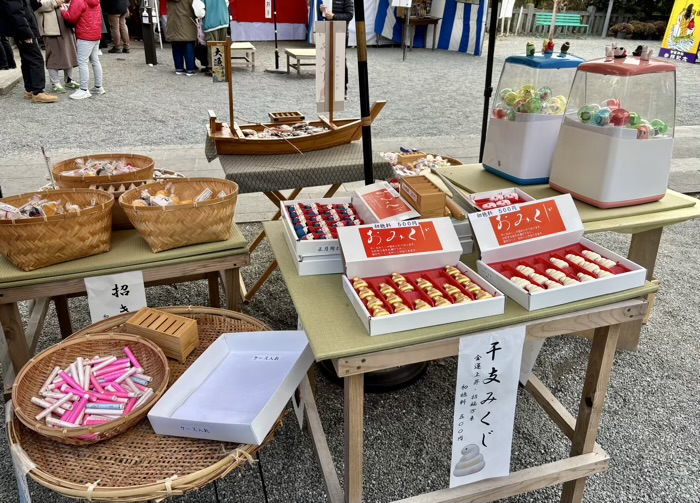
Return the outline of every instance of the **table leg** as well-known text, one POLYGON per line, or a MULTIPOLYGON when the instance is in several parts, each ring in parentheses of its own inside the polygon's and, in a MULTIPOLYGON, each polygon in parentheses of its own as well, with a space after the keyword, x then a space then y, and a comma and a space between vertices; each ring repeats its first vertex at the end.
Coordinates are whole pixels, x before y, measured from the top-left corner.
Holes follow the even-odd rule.
MULTIPOLYGON (((647 271, 646 280, 650 281, 653 277, 654 270, 663 230, 663 228, 658 228, 647 231, 633 234, 628 254, 628 259, 644 267, 647 271)), ((619 348, 635 352, 638 348, 643 323, 643 320, 636 320, 622 325, 619 341, 619 348)))
MULTIPOLYGON (((620 324, 596 329, 591 348, 579 409, 570 455, 576 456, 593 452, 601 419, 605 398, 615 354, 620 328, 620 324)), ((578 503, 582 502, 585 485, 587 479, 584 477, 564 483, 561 499, 561 503, 578 503)))
POLYGON ((302 62, 301 60, 297 58, 296 61, 296 67, 297 73, 300 77, 301 71, 302 62))
POLYGON ((363 442, 364 438, 363 422, 364 418, 364 374, 359 374, 344 378, 344 456, 345 474, 344 481, 345 503, 361 503, 362 499, 363 442))
POLYGON ((286 55, 287 63, 287 74, 290 74, 290 58, 289 54, 286 55))
POLYGON ((73 331, 67 297, 64 295, 52 297, 53 299, 56 310, 61 335, 62 339, 69 337, 73 331))
POLYGON ((210 307, 220 308, 220 297, 219 293, 218 272, 207 272, 207 277, 209 293, 209 299, 210 307))
POLYGON ((240 311, 240 287, 241 289, 240 281, 239 268, 232 268, 224 271, 223 273, 225 285, 227 309, 234 311, 240 311))
POLYGON ((0 323, 3 329, 12 366, 16 374, 31 357, 27 341, 17 303, 10 303, 8 304, 0 304, 0 323))
POLYGON ((432 50, 434 51, 436 47, 436 37, 438 24, 435 24, 433 27, 433 37, 432 50))

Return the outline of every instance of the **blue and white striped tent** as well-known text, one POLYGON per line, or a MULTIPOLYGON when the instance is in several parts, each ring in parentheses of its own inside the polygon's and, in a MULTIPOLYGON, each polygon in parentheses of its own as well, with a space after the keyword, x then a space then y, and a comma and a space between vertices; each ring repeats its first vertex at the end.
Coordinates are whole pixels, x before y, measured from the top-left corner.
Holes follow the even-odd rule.
MULTIPOLYGON (((416 26, 412 45, 417 48, 431 47, 434 28, 438 30, 437 39, 437 49, 457 51, 477 56, 481 55, 485 31, 486 0, 482 0, 477 4, 459 2, 455 0, 433 0, 429 15, 442 18, 436 27, 430 26, 416 26)), ((403 24, 396 16, 396 9, 392 8, 390 0, 379 0, 379 4, 375 24, 376 33, 397 43, 401 43, 403 24)))

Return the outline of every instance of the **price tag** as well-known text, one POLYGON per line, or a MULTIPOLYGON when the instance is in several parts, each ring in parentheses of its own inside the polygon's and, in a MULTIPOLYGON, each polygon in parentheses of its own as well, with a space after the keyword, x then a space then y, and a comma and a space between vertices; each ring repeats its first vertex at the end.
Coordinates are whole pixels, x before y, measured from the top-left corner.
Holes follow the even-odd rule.
POLYGON ((410 8, 412 4, 412 0, 392 0, 391 3, 392 7, 405 7, 410 8))
POLYGON ((86 278, 85 283, 92 322, 95 323, 104 319, 120 314, 135 312, 147 306, 143 276, 142 271, 133 271, 125 273, 86 278))
POLYGON ((265 0, 265 18, 269 19, 272 18, 272 0, 265 0))
POLYGON ((454 414, 452 455, 450 467, 450 488, 493 477, 509 475, 514 418, 522 350, 525 337, 526 328, 522 326, 460 338, 460 344, 454 414))

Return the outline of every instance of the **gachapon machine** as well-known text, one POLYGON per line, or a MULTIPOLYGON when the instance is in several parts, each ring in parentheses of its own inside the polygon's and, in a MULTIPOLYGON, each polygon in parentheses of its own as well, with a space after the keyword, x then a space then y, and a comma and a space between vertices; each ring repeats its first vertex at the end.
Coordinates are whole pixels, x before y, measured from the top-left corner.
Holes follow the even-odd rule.
POLYGON ((579 66, 570 94, 566 113, 560 132, 553 160, 550 184, 555 190, 571 193, 573 197, 600 208, 607 208, 636 205, 659 200, 665 195, 670 171, 675 117, 675 94, 676 82, 675 65, 663 60, 650 58, 650 51, 644 47, 641 56, 627 56, 624 48, 608 47, 606 58, 589 61, 579 66))
POLYGON ((542 53, 535 54, 533 44, 528 44, 528 54, 523 56, 517 55, 506 58, 499 82, 494 107, 489 121, 482 164, 486 170, 518 184, 537 184, 548 183, 552 159, 567 100, 565 96, 569 93, 577 68, 585 60, 567 53, 569 44, 565 42, 560 53, 554 54, 553 41, 546 41, 542 53))

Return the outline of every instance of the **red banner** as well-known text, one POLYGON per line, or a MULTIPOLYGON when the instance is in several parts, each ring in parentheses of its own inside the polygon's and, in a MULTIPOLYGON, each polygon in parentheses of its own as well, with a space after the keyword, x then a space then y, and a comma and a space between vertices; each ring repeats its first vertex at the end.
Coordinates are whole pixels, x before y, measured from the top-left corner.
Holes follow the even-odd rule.
MULTIPOLYGON (((265 0, 232 0, 230 4, 230 12, 234 21, 243 22, 267 22, 272 23, 274 19, 265 17, 265 0)), ((277 22, 287 24, 308 24, 308 6, 306 0, 277 0, 277 22)))

